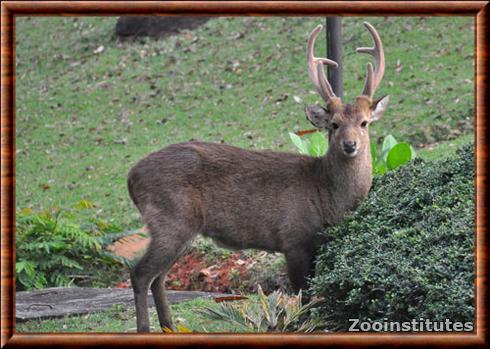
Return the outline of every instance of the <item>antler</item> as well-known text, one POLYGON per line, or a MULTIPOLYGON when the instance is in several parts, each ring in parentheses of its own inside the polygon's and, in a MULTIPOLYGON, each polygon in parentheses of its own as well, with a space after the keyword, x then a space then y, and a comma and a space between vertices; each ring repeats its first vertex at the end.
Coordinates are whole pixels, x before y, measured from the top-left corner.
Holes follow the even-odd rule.
POLYGON ((309 75, 317 91, 327 104, 327 105, 334 100, 339 98, 334 94, 332 87, 325 76, 323 64, 331 65, 329 66, 337 67, 338 65, 335 61, 325 58, 314 57, 314 47, 316 39, 323 27, 322 25, 318 25, 311 33, 308 39, 307 50, 307 58, 309 75))
POLYGON ((374 56, 375 60, 375 69, 373 73, 373 67, 371 63, 368 63, 367 68, 367 75, 362 95, 372 98, 374 93, 382 79, 384 74, 385 68, 385 63, 384 52, 382 43, 381 39, 379 35, 373 26, 367 22, 363 23, 371 34, 373 38, 375 46, 373 47, 363 47, 357 48, 357 52, 362 53, 366 53, 374 56))

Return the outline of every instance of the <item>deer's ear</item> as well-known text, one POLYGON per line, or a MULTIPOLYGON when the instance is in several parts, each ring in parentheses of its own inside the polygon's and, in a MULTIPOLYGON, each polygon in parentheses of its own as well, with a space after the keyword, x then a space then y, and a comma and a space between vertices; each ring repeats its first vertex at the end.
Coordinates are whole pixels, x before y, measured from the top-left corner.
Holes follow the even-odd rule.
POLYGON ((389 100, 389 96, 387 95, 382 97, 373 103, 371 107, 371 120, 374 121, 378 120, 382 117, 384 113, 387 108, 389 100))
POLYGON ((320 106, 315 104, 316 105, 309 105, 305 106, 305 113, 308 120, 317 128, 322 129, 320 128, 325 128, 329 126, 331 116, 330 115, 326 109, 320 106))

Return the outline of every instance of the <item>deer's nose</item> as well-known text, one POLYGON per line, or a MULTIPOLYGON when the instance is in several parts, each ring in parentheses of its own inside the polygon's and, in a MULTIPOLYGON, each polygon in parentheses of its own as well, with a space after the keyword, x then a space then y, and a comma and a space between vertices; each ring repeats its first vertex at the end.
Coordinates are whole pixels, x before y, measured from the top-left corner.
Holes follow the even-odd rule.
POLYGON ((344 151, 348 154, 349 154, 353 153, 356 149, 356 142, 352 141, 344 141, 343 143, 344 151))

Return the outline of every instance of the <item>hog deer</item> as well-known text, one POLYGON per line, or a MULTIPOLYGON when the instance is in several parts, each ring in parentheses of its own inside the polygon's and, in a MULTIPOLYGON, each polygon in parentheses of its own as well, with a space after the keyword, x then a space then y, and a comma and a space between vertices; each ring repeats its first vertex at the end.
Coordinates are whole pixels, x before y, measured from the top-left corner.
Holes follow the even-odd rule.
POLYGON ((323 64, 338 66, 335 61, 314 56, 314 42, 322 29, 321 24, 310 34, 307 45, 307 59, 309 76, 326 106, 312 105, 304 107, 307 118, 316 128, 328 131, 329 150, 325 156, 317 158, 297 154, 266 151, 250 151, 223 144, 192 142, 171 145, 145 157, 130 170, 128 177, 128 187, 131 199, 138 208, 151 236, 151 240, 145 254, 131 272, 131 280, 134 291, 138 332, 149 332, 147 296, 150 286, 153 295, 161 327, 173 327, 164 288, 165 275, 197 233, 209 237, 220 245, 235 249, 258 249, 284 253, 292 287, 296 291, 306 288, 306 280, 314 271, 314 255, 319 243, 317 233, 326 227, 339 223, 347 211, 352 210, 367 196, 372 180, 372 171, 368 125, 381 117, 387 107, 388 95, 374 102, 372 97, 384 74, 385 62, 381 39, 372 24, 364 23, 376 43, 372 48, 358 48, 358 52, 367 53, 375 57, 375 70, 369 62, 363 91, 353 104, 344 104, 334 93, 325 75, 323 64))

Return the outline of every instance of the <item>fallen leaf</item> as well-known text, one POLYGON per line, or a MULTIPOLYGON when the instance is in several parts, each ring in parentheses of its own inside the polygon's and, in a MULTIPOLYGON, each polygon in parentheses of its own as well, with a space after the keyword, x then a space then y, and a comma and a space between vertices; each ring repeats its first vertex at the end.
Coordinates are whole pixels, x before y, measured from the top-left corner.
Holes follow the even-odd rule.
POLYGON ((286 101, 288 99, 289 95, 288 93, 285 93, 274 101, 277 103, 279 102, 286 101))
POLYGON ((181 35, 183 37, 187 40, 192 40, 193 38, 192 32, 188 31, 183 31, 181 35))
POLYGON ((242 300, 248 299, 248 297, 239 295, 231 295, 233 296, 229 296, 215 297, 214 299, 216 303, 225 302, 231 301, 242 300))
POLYGON ((127 143, 127 139, 125 138, 121 139, 118 139, 113 141, 114 144, 119 144, 126 145, 127 143))
POLYGON ((396 63, 395 72, 399 73, 403 69, 403 65, 402 65, 400 60, 398 59, 396 63))
POLYGON ((238 32, 232 32, 228 37, 229 40, 235 40, 243 38, 245 36, 244 33, 238 32))
POLYGON ((130 287, 129 282, 130 281, 123 281, 119 283, 114 287, 117 288, 128 288, 130 287))
POLYGON ((93 52, 95 54, 99 54, 103 52, 105 48, 103 47, 105 46, 101 45, 100 46, 96 48, 93 52))

